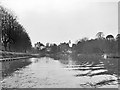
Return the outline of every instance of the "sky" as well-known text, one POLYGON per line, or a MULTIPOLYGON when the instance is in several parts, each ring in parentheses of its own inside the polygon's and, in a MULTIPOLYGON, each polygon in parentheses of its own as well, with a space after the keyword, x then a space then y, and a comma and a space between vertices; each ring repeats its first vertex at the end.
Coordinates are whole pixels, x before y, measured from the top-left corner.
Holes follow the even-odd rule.
POLYGON ((95 36, 98 32, 102 32, 106 35, 111 34, 115 36, 117 35, 118 31, 118 0, 1 0, 1 4, 12 11, 17 17, 19 22, 22 24, 28 33, 31 39, 32 43, 32 45, 37 42, 39 41, 44 44, 48 42, 50 43, 54 43, 58 44, 62 42, 67 42, 70 40, 74 43, 75 41, 85 37, 86 37, 90 38, 88 39, 95 38, 95 36))

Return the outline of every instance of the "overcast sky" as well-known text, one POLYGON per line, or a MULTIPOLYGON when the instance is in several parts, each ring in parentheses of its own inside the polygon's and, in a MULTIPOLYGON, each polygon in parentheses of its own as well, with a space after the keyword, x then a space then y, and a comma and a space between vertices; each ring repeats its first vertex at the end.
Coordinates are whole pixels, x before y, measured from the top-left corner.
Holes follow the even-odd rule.
POLYGON ((73 42, 84 37, 93 38, 95 38, 96 33, 100 31, 100 32, 104 32, 105 36, 109 34, 111 34, 115 36, 118 32, 118 5, 117 1, 119 0, 2 0, 2 5, 3 5, 7 8, 11 9, 18 17, 19 22, 24 26, 30 37, 33 45, 34 45, 35 42, 39 41, 45 44, 46 42, 53 43, 67 42, 70 40, 73 42))

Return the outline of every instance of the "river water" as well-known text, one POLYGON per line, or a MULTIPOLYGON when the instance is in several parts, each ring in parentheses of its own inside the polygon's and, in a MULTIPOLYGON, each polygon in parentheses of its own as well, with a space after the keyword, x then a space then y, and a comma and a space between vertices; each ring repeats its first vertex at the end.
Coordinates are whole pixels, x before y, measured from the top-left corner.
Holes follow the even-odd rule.
POLYGON ((71 58, 67 60, 55 60, 51 58, 45 57, 41 58, 36 58, 24 59, 13 61, 4 62, 0 63, 1 65, 2 63, 2 80, 1 78, 2 87, 7 88, 92 88, 90 87, 96 88, 94 87, 101 88, 118 88, 118 67, 116 67, 118 63, 117 62, 119 61, 115 60, 109 60, 99 61, 99 63, 94 63, 94 64, 87 61, 86 63, 80 63, 82 62, 78 60, 76 61, 71 58))

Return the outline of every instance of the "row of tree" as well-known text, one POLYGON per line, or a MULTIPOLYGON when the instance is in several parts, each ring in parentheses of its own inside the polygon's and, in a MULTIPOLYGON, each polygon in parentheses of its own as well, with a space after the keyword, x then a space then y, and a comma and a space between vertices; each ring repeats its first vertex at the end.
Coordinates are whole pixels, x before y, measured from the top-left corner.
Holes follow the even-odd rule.
POLYGON ((79 42, 78 40, 76 44, 73 44, 72 49, 74 51, 77 53, 89 53, 87 54, 92 53, 112 53, 117 54, 119 51, 120 43, 119 45, 120 41, 120 34, 117 35, 115 39, 113 35, 107 35, 105 38, 103 32, 98 32, 96 35, 97 38, 89 40, 86 38, 80 39, 79 42))
POLYGON ((119 34, 118 34, 116 39, 112 36, 114 35, 109 35, 105 38, 100 36, 98 38, 89 40, 85 39, 82 39, 77 42, 77 43, 73 45, 72 50, 73 50, 77 53, 89 53, 87 54, 92 53, 112 53, 117 54, 119 49, 118 47, 120 47, 118 42, 120 42, 119 34))
POLYGON ((62 53, 66 54, 64 53, 75 52, 77 54, 98 54, 109 53, 118 54, 116 53, 120 52, 120 34, 117 35, 115 39, 113 35, 107 35, 105 38, 103 32, 99 32, 96 34, 96 38, 94 39, 90 39, 90 40, 86 37, 79 40, 77 40, 76 44, 72 44, 72 47, 70 47, 70 43, 69 42, 67 43, 63 42, 65 43, 60 43, 59 45, 53 44, 48 44, 48 43, 45 45, 40 42, 37 42, 35 45, 36 50, 39 52, 43 51, 48 53, 49 52, 51 54, 62 53))
POLYGON ((30 38, 27 32, 26 32, 24 27, 17 21, 17 17, 13 15, 10 11, 11 10, 8 10, 5 8, 1 6, 0 7, 0 31, 1 35, 0 39, 1 38, 0 42, 1 42, 4 48, 4 50, 15 51, 20 51, 18 52, 22 51, 21 52, 28 50, 32 47, 30 38))

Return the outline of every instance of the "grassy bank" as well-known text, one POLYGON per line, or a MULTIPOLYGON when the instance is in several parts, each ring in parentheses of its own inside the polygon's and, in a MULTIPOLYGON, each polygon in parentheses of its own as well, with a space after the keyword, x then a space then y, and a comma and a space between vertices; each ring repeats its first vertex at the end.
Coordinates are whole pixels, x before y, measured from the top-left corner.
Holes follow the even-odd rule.
POLYGON ((12 58, 23 57, 36 57, 40 55, 37 54, 26 53, 22 53, 18 52, 20 53, 16 52, 10 52, 4 51, 0 51, 0 59, 8 58, 12 58))

